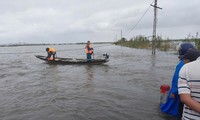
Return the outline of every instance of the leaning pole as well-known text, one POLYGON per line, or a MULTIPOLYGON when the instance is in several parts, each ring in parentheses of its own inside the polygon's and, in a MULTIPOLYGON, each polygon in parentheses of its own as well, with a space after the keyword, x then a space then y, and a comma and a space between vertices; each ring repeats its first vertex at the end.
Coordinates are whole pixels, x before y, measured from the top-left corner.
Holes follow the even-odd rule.
POLYGON ((156 31, 157 17, 157 7, 159 9, 163 9, 157 6, 157 0, 155 0, 154 3, 155 4, 150 6, 154 7, 154 16, 153 27, 153 31, 152 44, 152 55, 155 55, 156 53, 156 41, 157 43, 156 37, 157 39, 156 35, 156 31))

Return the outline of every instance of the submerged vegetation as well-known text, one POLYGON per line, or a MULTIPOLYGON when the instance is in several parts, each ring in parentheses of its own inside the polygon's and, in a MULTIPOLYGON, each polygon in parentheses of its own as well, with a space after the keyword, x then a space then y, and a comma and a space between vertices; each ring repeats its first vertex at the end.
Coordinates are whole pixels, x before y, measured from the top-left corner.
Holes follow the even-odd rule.
MULTIPOLYGON (((136 48, 147 49, 151 49, 152 47, 152 40, 151 40, 147 37, 143 35, 139 35, 135 37, 129 40, 128 40, 125 38, 123 38, 114 43, 116 45, 124 46, 127 47, 136 48)), ((175 49, 177 44, 181 42, 190 42, 194 43, 197 49, 200 49, 200 39, 190 38, 192 39, 184 39, 174 40, 166 39, 162 39, 162 37, 158 36, 157 35, 156 42, 156 48, 159 50, 164 51, 168 51, 170 49, 175 49)))
POLYGON ((200 39, 193 39, 193 40, 195 43, 196 48, 199 50, 200 50, 200 39))
MULTIPOLYGON (((139 35, 135 37, 129 40, 128 40, 124 38, 121 39, 114 43, 117 45, 125 46, 127 47, 138 48, 147 49, 151 49, 152 47, 152 42, 148 37, 141 35, 139 35)), ((159 36, 156 38, 157 42, 156 48, 158 48, 160 50, 166 51, 170 49, 170 45, 169 40, 164 40, 159 36)))

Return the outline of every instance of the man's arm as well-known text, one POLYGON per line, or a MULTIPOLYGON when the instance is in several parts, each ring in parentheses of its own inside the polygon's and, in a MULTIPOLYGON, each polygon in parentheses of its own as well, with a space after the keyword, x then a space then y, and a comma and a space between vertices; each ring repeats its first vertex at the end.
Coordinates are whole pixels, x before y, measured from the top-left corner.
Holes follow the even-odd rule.
POLYGON ((51 57, 51 55, 48 51, 47 55, 46 59, 47 57, 47 59, 51 57))
POLYGON ((193 110, 199 113, 200 113, 200 103, 193 99, 192 99, 190 94, 180 94, 181 101, 187 106, 191 108, 193 110))

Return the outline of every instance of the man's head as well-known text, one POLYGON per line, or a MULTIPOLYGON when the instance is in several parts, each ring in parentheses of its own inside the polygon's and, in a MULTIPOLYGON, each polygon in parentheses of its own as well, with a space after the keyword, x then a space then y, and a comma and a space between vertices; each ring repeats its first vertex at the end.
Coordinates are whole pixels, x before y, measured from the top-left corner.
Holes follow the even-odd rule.
POLYGON ((184 62, 186 63, 194 61, 200 56, 200 52, 199 51, 195 49, 190 49, 192 50, 189 50, 185 53, 183 59, 184 57, 184 62))
POLYGON ((46 48, 47 53, 49 50, 49 48, 46 48))
POLYGON ((186 54, 188 50, 195 49, 195 47, 190 43, 182 43, 179 47, 179 51, 178 49, 179 54, 179 58, 182 59, 183 59, 184 54, 186 54))

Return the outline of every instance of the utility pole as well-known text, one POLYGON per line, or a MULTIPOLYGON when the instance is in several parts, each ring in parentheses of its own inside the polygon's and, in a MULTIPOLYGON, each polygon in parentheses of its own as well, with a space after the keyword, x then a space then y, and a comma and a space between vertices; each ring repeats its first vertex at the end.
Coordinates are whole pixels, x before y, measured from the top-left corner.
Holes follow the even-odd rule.
POLYGON ((121 41, 122 39, 122 28, 121 30, 121 41))
POLYGON ((157 42, 156 37, 156 31, 157 17, 157 9, 163 9, 157 6, 157 0, 155 0, 154 3, 155 4, 150 6, 154 7, 154 15, 153 28, 153 32, 152 45, 152 55, 155 55, 156 51, 156 40, 157 42))
POLYGON ((198 34, 200 33, 196 32, 196 39, 198 39, 198 34))

